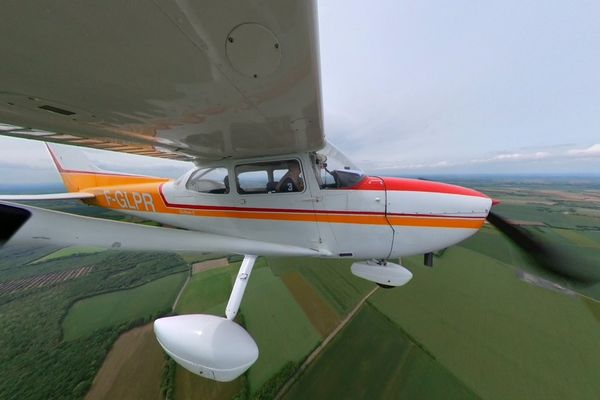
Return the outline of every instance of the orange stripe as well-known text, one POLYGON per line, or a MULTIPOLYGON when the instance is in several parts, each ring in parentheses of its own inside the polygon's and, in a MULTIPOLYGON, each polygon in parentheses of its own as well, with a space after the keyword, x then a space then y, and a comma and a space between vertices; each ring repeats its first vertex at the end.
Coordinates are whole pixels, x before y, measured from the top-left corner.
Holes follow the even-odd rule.
POLYGON ((389 219, 391 224, 395 226, 407 226, 430 227, 457 228, 479 229, 484 224, 485 220, 484 218, 480 219, 450 218, 420 217, 389 216, 389 219))
MULTIPOLYGON (((282 212, 270 212, 235 210, 196 209, 188 208, 180 208, 172 206, 166 206, 159 192, 159 183, 143 183, 120 188, 112 186, 106 188, 113 192, 117 190, 130 193, 134 192, 149 193, 152 197, 154 206, 157 213, 176 215, 190 215, 200 217, 246 219, 271 221, 312 222, 369 225, 385 225, 440 228, 455 228, 478 229, 484 224, 485 219, 462 218, 417 216, 402 216, 394 215, 386 217, 385 215, 341 214, 282 212)), ((103 193, 104 187, 88 190, 98 196, 85 202, 109 209, 128 211, 137 211, 117 205, 114 201, 108 204, 103 193)), ((141 208, 139 211, 148 211, 141 208)))

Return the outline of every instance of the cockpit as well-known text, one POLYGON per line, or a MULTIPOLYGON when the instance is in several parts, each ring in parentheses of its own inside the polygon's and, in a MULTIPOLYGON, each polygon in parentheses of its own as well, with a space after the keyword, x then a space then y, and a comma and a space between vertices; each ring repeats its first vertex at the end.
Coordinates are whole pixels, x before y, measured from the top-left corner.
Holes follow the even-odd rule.
POLYGON ((283 159, 232 162, 227 161, 211 166, 201 167, 189 172, 177 180, 174 184, 184 186, 189 191, 211 194, 228 194, 232 191, 242 194, 296 193, 305 191, 305 175, 310 175, 312 169, 319 187, 326 190, 351 188, 359 183, 365 178, 365 174, 337 148, 328 142, 325 147, 318 151, 283 159))
POLYGON ((366 176, 349 158, 338 149, 330 143, 326 143, 328 144, 321 150, 310 154, 311 161, 315 168, 318 183, 321 189, 340 189, 353 187, 363 180, 366 176))

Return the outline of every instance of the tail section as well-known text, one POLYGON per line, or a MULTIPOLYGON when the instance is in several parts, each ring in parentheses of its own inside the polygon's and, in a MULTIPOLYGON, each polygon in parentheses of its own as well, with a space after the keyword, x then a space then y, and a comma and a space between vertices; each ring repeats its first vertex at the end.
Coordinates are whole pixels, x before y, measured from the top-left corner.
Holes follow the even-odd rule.
POLYGON ((80 192, 90 188, 112 186, 148 183, 166 181, 167 179, 120 173, 115 173, 102 170, 93 164, 82 149, 78 147, 69 146, 46 143, 49 152, 68 191, 69 192, 80 192))

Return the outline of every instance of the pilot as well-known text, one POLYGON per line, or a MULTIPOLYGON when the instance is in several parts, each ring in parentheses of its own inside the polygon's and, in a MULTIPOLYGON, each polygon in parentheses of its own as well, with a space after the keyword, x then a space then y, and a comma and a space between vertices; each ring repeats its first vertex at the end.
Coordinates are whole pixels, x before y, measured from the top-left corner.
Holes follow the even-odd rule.
POLYGON ((302 178, 300 177, 301 171, 299 165, 296 163, 292 163, 289 168, 288 172, 284 175, 277 185, 276 190, 278 192, 296 192, 303 191, 304 185, 302 178))
POLYGON ((224 192, 226 194, 228 194, 230 190, 228 175, 226 175, 223 181, 225 189, 224 192))

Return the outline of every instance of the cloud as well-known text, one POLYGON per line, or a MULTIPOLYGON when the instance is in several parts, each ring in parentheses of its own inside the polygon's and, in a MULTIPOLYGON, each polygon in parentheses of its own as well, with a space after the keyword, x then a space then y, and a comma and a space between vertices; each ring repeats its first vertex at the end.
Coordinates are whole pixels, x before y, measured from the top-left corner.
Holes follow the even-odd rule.
POLYGON ((594 144, 587 148, 583 149, 574 149, 567 151, 567 155, 578 157, 600 157, 600 144, 594 144))
POLYGON ((468 163, 484 163, 502 161, 519 161, 540 160, 549 158, 555 156, 555 154, 547 152, 537 151, 538 152, 526 153, 502 153, 487 159, 473 159, 468 163))
POLYGON ((389 173, 414 172, 414 171, 423 172, 447 171, 470 172, 482 168, 488 170, 495 168, 504 170, 526 171, 530 168, 537 170, 548 168, 548 172, 554 172, 563 170, 583 172, 587 170, 590 162, 600 159, 600 144, 594 144, 588 147, 575 148, 571 145, 541 146, 539 148, 529 147, 530 151, 526 151, 522 148, 515 150, 508 150, 486 156, 438 161, 428 161, 416 162, 412 160, 394 161, 384 159, 376 160, 364 160, 359 164, 367 171, 385 171, 389 173))

